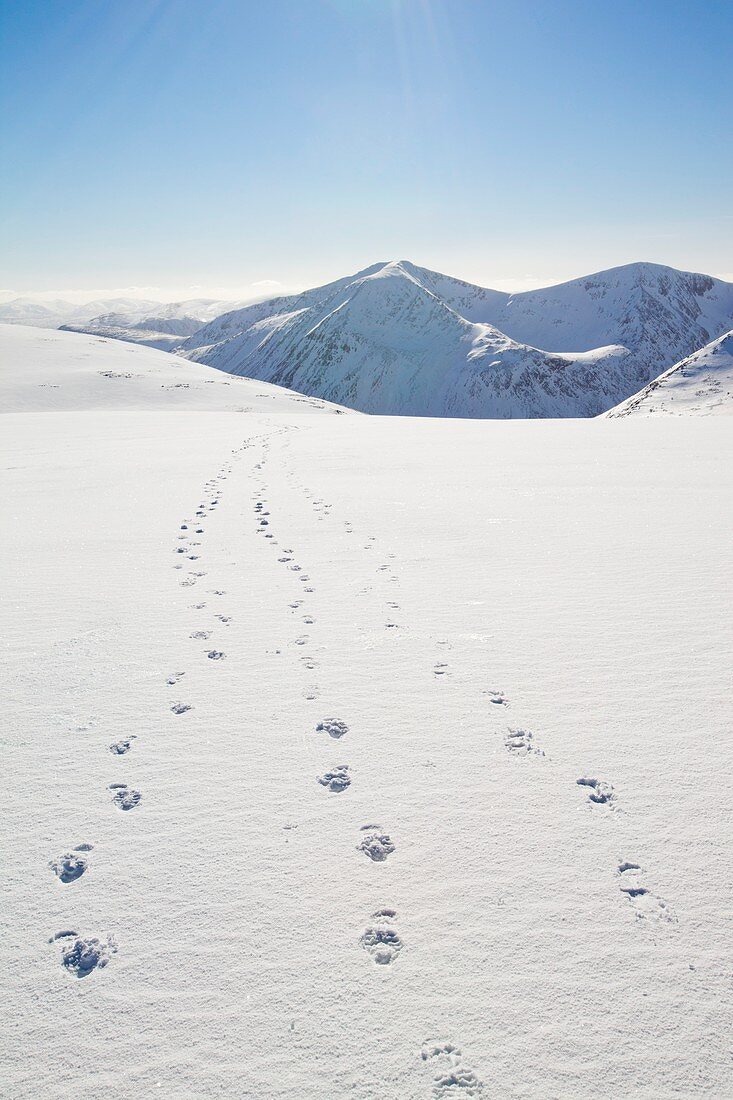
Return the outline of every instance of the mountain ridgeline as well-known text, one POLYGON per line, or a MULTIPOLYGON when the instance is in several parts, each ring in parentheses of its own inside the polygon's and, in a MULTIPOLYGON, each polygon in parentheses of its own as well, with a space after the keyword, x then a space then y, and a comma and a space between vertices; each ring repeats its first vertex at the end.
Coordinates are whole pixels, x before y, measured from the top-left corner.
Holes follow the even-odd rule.
MULTIPOLYGON (((488 418, 591 417, 612 411, 671 369, 733 329, 733 283, 649 263, 631 264, 547 288, 514 294, 484 288, 401 261, 381 263, 321 287, 232 308, 235 303, 200 300, 181 303, 104 303, 113 307, 87 321, 76 319, 62 327, 158 347, 229 373, 269 382, 361 411, 375 414, 488 418)), ((706 401, 679 401, 679 376, 670 392, 678 395, 676 403, 664 401, 665 411, 704 411, 706 401)), ((727 385, 716 385, 714 411, 730 411, 727 385)), ((11 320, 20 320, 25 306, 10 303, 11 320)), ((659 402, 643 402, 646 411, 662 411, 659 402)), ((632 402, 624 416, 642 407, 632 402)))
POLYGON ((545 289, 512 294, 486 289, 400 261, 375 265, 354 276, 295 295, 271 299, 219 316, 181 344, 178 353, 228 372, 271 382, 369 413, 488 418, 553 417, 588 417, 603 414, 647 385, 661 373, 733 327, 733 284, 652 264, 633 264, 545 289))

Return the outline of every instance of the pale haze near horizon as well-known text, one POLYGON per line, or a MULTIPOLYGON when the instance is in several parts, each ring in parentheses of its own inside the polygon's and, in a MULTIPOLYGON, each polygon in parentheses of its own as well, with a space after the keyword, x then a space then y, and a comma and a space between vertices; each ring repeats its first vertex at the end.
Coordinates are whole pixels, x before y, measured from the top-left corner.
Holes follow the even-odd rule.
POLYGON ((7 169, 0 184, 0 297, 66 298, 77 302, 102 297, 254 299, 325 283, 381 261, 400 258, 486 286, 515 291, 547 285, 639 259, 733 279, 730 116, 732 81, 719 49, 733 28, 733 8, 713 1, 695 9, 677 0, 600 9, 578 2, 391 0, 316 0, 306 5, 285 0, 263 7, 231 0, 135 0, 125 5, 83 2, 54 6, 31 0, 2 14, 2 141, 7 169))

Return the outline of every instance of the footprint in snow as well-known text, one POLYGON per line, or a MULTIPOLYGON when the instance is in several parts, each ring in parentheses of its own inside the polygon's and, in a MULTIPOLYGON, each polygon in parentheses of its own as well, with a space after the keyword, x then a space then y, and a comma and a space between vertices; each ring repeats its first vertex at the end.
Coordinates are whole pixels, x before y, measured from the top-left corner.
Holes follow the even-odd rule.
POLYGON ((114 792, 112 801, 121 811, 128 811, 133 809, 140 803, 142 796, 140 792, 127 786, 125 783, 113 783, 108 786, 109 790, 114 792))
POLYGON ((479 1097, 483 1089, 482 1083, 471 1069, 464 1065, 461 1050, 452 1043, 444 1042, 426 1041, 421 1051, 421 1058, 435 1073, 432 1090, 434 1100, 446 1100, 446 1098, 461 1096, 466 1098, 479 1097))
POLYGON ((192 639, 203 640, 207 640, 211 635, 211 631, 202 630, 198 630, 191 633, 189 637, 192 639))
POLYGON ((349 766, 345 764, 335 766, 332 770, 325 773, 317 778, 318 783, 325 787, 332 792, 339 793, 347 789, 351 783, 351 779, 349 775, 349 766))
POLYGON ((644 872, 640 864, 630 861, 620 861, 617 868, 620 889, 632 906, 637 920, 648 920, 667 923, 676 923, 676 916, 667 903, 644 885, 642 879, 644 872))
POLYGON ((136 739, 136 735, 131 734, 126 738, 113 743, 109 747, 109 751, 114 755, 122 755, 128 752, 132 746, 132 741, 136 739))
POLYGON ((505 737, 505 746, 510 753, 521 756, 534 755, 545 756, 544 752, 533 745, 533 733, 522 729, 513 729, 509 728, 505 737))
POLYGON ((396 849, 395 845, 388 834, 370 831, 380 828, 378 825, 367 825, 362 827, 362 831, 368 831, 368 834, 357 847, 357 850, 365 853, 372 861, 379 862, 385 861, 389 855, 393 853, 396 849))
POLYGON ((332 718, 321 720, 316 726, 316 732, 327 732, 331 738, 339 739, 345 735, 348 731, 349 727, 344 721, 332 718))
POLYGON ((62 883, 66 884, 77 880, 87 870, 88 860, 80 852, 86 852, 92 849, 92 844, 83 844, 78 846, 71 852, 66 853, 55 860, 49 863, 49 867, 57 876, 62 883))
POLYGON ((589 777, 581 777, 576 780, 578 786, 589 788, 588 800, 593 804, 602 805, 606 805, 612 808, 616 797, 612 785, 600 780, 589 777))
POLYGON ((78 978, 83 978, 89 975, 94 969, 101 969, 106 966, 117 949, 114 937, 110 936, 103 940, 95 937, 86 939, 82 938, 74 931, 60 931, 50 938, 49 943, 60 941, 65 941, 62 947, 62 966, 78 978))
POLYGON ((170 709, 174 714, 179 715, 183 714, 193 709, 191 705, 179 702, 173 704, 170 709))
POLYGON ((489 702, 496 705, 507 706, 508 704, 508 698, 501 692, 488 689, 486 693, 488 697, 489 702))
POLYGON ((360 939, 360 943, 376 965, 390 965, 397 957, 405 945, 395 929, 391 927, 391 923, 397 915, 395 910, 388 908, 383 908, 372 914, 372 924, 366 928, 360 939))
POLYGON ((448 674, 448 667, 447 663, 443 662, 439 662, 435 664, 433 670, 435 676, 444 676, 448 674))
POLYGON ((216 650, 212 650, 207 652, 207 657, 212 660, 217 661, 224 659, 226 655, 224 652, 216 650))

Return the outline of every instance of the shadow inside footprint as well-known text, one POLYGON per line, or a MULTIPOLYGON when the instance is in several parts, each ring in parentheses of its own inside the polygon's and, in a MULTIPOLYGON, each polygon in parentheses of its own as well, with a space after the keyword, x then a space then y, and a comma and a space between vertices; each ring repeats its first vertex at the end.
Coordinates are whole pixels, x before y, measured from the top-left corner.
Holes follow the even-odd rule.
MULTIPOLYGON (((109 937, 106 941, 95 938, 84 939, 77 937, 73 942, 65 945, 62 949, 62 965, 78 978, 83 978, 91 974, 93 970, 104 968, 108 963, 112 955, 117 949, 113 938, 109 937)), ((76 933, 65 933, 66 936, 72 935, 76 937, 76 933)))
POLYGON ((140 803, 142 796, 140 792, 121 783, 115 783, 109 785, 108 789, 114 792, 112 801, 121 811, 128 811, 134 808, 140 803))
POLYGON ((395 851, 395 846, 388 834, 375 834, 368 835, 357 847, 357 850, 362 851, 373 861, 378 862, 385 861, 389 855, 395 851))
POLYGON ((50 868, 57 876, 62 883, 69 883, 78 879, 86 870, 88 866, 88 860, 82 856, 77 855, 72 852, 63 855, 49 864, 50 868))
POLYGON ((349 769, 348 765, 337 765, 332 771, 326 772, 323 776, 317 777, 318 783, 335 793, 339 793, 347 789, 351 783, 351 779, 348 773, 349 769))
POLYGON ((532 733, 523 729, 508 729, 505 739, 505 745, 508 751, 516 755, 525 756, 530 754, 544 756, 544 752, 534 746, 532 733))
POLYGON ((396 930, 382 926, 371 926, 366 929, 360 938, 360 942, 372 959, 377 965, 387 965, 391 964, 403 948, 403 943, 396 930))
POLYGON ((112 743, 109 747, 110 752, 115 755, 122 755, 128 752, 132 746, 132 741, 136 739, 136 735, 129 735, 128 737, 119 741, 112 743))
POLYGON ((588 777, 581 777, 576 780, 577 785, 589 788, 588 798, 590 802, 597 804, 606 805, 612 803, 615 799, 614 789, 611 785, 603 781, 588 777))
POLYGON ((335 739, 339 739, 345 735, 348 731, 349 727, 344 721, 336 719, 324 719, 316 725, 316 732, 327 732, 329 736, 335 739))

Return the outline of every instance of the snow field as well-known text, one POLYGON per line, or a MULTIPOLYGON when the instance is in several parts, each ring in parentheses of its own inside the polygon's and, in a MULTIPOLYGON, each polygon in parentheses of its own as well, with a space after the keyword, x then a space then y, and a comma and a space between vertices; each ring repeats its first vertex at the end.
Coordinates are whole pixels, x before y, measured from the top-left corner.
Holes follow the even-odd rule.
POLYGON ((502 423, 337 416, 296 403, 286 394, 245 414, 222 410, 25 412, 3 417, 7 562, 7 735, 5 955, 8 969, 2 1090, 11 1097, 198 1096, 404 1100, 459 1097, 686 1097, 731 1095, 729 1040, 730 791, 730 605, 723 588, 731 526, 731 441, 722 421, 673 419, 502 423))

